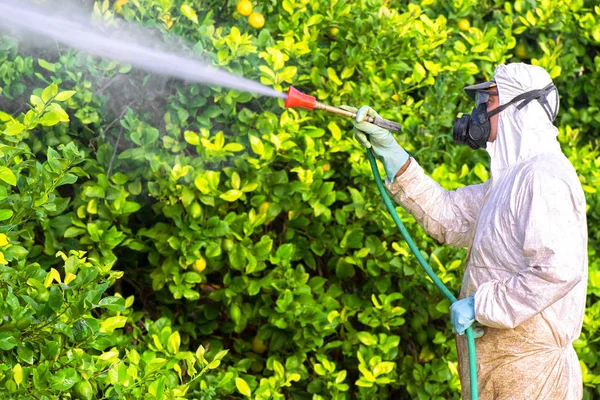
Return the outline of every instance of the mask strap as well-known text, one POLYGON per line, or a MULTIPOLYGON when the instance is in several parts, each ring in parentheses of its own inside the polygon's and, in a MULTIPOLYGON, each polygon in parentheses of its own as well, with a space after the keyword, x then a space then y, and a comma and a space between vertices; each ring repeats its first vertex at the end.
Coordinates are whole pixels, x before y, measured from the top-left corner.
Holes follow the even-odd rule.
POLYGON ((488 117, 491 117, 497 114, 516 102, 523 101, 523 102, 515 107, 520 110, 533 100, 538 100, 538 101, 551 121, 555 120, 557 112, 557 106, 553 112, 547 98, 548 94, 553 90, 557 90, 553 83, 551 83, 542 89, 530 91, 517 96, 504 105, 497 108, 488 113, 488 117))

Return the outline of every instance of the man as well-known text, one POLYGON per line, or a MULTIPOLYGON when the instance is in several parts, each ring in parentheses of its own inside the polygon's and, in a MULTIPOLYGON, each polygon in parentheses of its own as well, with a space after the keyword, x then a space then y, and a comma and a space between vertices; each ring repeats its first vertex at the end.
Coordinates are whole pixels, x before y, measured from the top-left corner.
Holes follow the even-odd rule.
POLYGON ((492 81, 464 88, 467 93, 476 103, 473 113, 455 121, 454 139, 475 148, 485 147, 491 158, 491 178, 483 183, 448 192, 427 176, 415 160, 411 159, 388 131, 363 121, 366 115, 375 116, 374 110, 364 106, 357 112, 354 135, 362 145, 372 149, 385 166, 388 188, 396 202, 408 210, 428 233, 441 242, 458 247, 469 247, 469 252, 459 300, 451 306, 451 320, 456 331, 463 399, 470 399, 468 364, 464 331, 476 321, 482 326, 483 335, 476 340, 479 399, 582 399, 581 371, 572 343, 580 334, 585 306, 587 278, 587 238, 585 198, 575 170, 562 152, 556 137, 559 131, 552 123, 558 111, 558 93, 546 71, 539 67, 519 63, 497 66, 492 81))

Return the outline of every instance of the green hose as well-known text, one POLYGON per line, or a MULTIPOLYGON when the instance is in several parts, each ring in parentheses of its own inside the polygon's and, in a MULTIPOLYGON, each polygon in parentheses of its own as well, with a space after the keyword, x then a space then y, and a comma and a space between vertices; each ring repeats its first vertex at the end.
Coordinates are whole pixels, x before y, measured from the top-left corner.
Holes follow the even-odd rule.
MULTIPOLYGON (((453 303, 457 301, 456 297, 454 296, 437 276, 425 260, 400 219, 390 198, 385 187, 379 172, 375 158, 371 151, 368 149, 367 154, 376 183, 385 204, 389 212, 396 224, 401 234, 421 266, 434 283, 446 297, 453 303)), ((466 332, 468 347, 471 397, 471 400, 478 400, 478 395, 476 365, 476 357, 474 337, 472 328, 470 326, 466 332)))

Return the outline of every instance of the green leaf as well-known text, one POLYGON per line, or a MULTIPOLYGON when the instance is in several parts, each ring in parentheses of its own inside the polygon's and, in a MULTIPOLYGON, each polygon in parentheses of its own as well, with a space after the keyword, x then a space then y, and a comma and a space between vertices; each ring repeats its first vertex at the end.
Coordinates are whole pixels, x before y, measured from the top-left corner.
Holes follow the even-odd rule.
POLYGON ((247 397, 251 397, 252 392, 249 386, 246 382, 246 381, 240 378, 236 378, 235 383, 238 390, 241 394, 247 397))
POLYGON ((328 128, 331 132, 334 139, 339 140, 342 138, 342 132, 338 126, 334 121, 332 121, 328 124, 328 128))
POLYGON ((273 245, 273 241, 270 237, 265 235, 261 237, 261 239, 254 247, 254 253, 259 260, 266 260, 271 252, 273 245))
POLYGON ((224 193, 219 196, 220 198, 229 202, 233 202, 240 198, 242 196, 243 192, 239 190, 233 189, 232 189, 224 193))
POLYGON ((40 66, 41 67, 51 72, 56 72, 57 65, 60 66, 60 64, 53 64, 46 61, 40 58, 39 60, 38 58, 38 63, 40 66))
POLYGON ((414 66, 413 68, 413 72, 412 76, 414 80, 418 83, 420 82, 426 77, 427 73, 425 69, 421 64, 417 62, 414 66))
POLYGON ((53 382, 52 387, 54 389, 62 391, 66 390, 70 388, 77 383, 80 379, 75 369, 73 368, 64 368, 54 375, 51 378, 53 382))
POLYGON ((337 86, 341 86, 343 84, 342 82, 337 75, 336 71, 333 68, 329 67, 328 69, 327 67, 328 78, 329 76, 330 80, 334 82, 337 86))
POLYGON ((291 261, 295 251, 295 245, 290 243, 280 246, 277 250, 276 255, 280 260, 289 262, 290 261, 291 261))
POLYGON ((196 24, 198 24, 199 23, 197 15, 195 11, 192 7, 187 4, 183 4, 181 7, 181 12, 190 20, 196 24))
POLYGON ((449 312, 450 306, 451 305, 450 300, 446 299, 442 299, 436 306, 436 310, 440 312, 440 313, 444 313, 444 314, 449 312))
POLYGON ((48 103, 58 92, 58 87, 56 84, 52 84, 44 89, 41 96, 44 103, 48 103))
POLYGON ((239 244, 235 244, 232 250, 228 254, 231 267, 237 270, 241 271, 245 268, 246 264, 246 250, 243 246, 239 244))
POLYGON ((3 350, 10 350, 13 348, 17 346, 17 341, 13 335, 9 332, 0 332, 0 349, 3 350))
POLYGON ((30 102, 34 107, 37 111, 39 111, 43 110, 45 106, 45 102, 38 96, 34 95, 31 95, 30 98, 30 102))
POLYGON ((121 297, 112 296, 108 296, 100 300, 98 307, 107 309, 114 312, 121 312, 125 310, 125 300, 121 297))
POLYGON ((284 378, 285 372, 283 365, 278 361, 277 360, 273 360, 273 368, 276 374, 277 375, 278 375, 280 379, 283 378, 284 378))
POLYGON ((103 321, 100 328, 100 332, 103 333, 112 333, 115 329, 124 327, 127 321, 127 317, 123 316, 113 316, 115 317, 110 317, 103 321))
POLYGON ((68 173, 64 175, 57 181, 56 186, 56 187, 69 184, 72 184, 76 182, 78 178, 77 176, 73 174, 68 173))
POLYGON ((14 136, 20 133, 26 129, 26 126, 20 123, 21 122, 14 121, 13 123, 7 126, 3 133, 9 136, 14 136))
POLYGON ((52 111, 51 112, 47 112, 40 118, 39 123, 44 126, 53 126, 59 123, 60 122, 65 122, 69 121, 69 118, 65 111, 62 112, 52 111))
POLYGON ((357 333, 357 337, 360 342, 367 346, 373 346, 377 344, 377 338, 370 333, 368 332, 363 332, 365 331, 357 333))
POLYGON ((92 198, 104 198, 105 196, 105 192, 103 188, 99 186, 87 186, 84 191, 84 195, 87 197, 92 198))
POLYGON ((261 140, 257 137, 253 135, 249 135, 249 136, 251 147, 254 153, 260 156, 262 156, 265 154, 265 150, 264 145, 261 140))
POLYGON ((56 101, 65 101, 69 100, 72 96, 76 94, 78 92, 70 90, 72 91, 64 91, 57 94, 55 98, 56 101))
POLYGON ((61 290, 58 286, 55 285, 50 288, 50 292, 48 301, 48 305, 53 311, 58 313, 64 305, 64 301, 63 294, 61 290))
POLYGON ((184 139, 185 139, 187 143, 194 145, 199 145, 200 142, 198 134, 194 132, 190 131, 185 131, 184 134, 184 139))
POLYGON ((390 372, 394 369, 395 365, 395 363, 385 361, 387 362, 382 362, 376 365, 373 371, 374 376, 376 377, 380 375, 389 373, 390 372))
POLYGON ((372 387, 374 383, 370 382, 364 378, 361 377, 360 379, 356 381, 356 385, 360 387, 372 387))
POLYGON ((121 65, 118 72, 121 74, 125 74, 129 73, 132 69, 132 65, 128 64, 124 64, 122 65, 121 65))
POLYGON ((231 184, 232 188, 237 190, 240 189, 241 179, 238 173, 234 171, 231 177, 231 184))
POLYGON ((0 221, 3 221, 8 219, 12 217, 14 213, 13 212, 12 210, 4 209, 0 209, 0 221))
POLYGON ((473 169, 474 174, 483 182, 487 181, 489 179, 489 175, 487 170, 484 165, 480 164, 482 163, 477 163, 473 169))
POLYGON ((227 143, 223 148, 223 150, 228 151, 234 152, 238 152, 244 150, 244 146, 238 143, 227 143))
POLYGON ((229 350, 220 350, 215 356, 213 360, 221 360, 228 354, 229 350))
POLYGON ((14 173, 9 168, 2 166, 0 168, 0 180, 1 180, 11 185, 15 186, 16 184, 16 177, 14 173))
POLYGON ((202 365, 206 365, 207 363, 204 356, 206 352, 206 350, 203 345, 200 345, 195 353, 196 357, 202 365))
POLYGON ((167 344, 167 348, 172 354, 176 354, 179 350, 180 345, 181 343, 181 339, 178 331, 174 331, 169 337, 167 344))
POLYGON ((19 360, 24 362, 28 364, 33 364, 34 360, 34 352, 31 350, 27 348, 23 347, 18 347, 17 352, 19 360))

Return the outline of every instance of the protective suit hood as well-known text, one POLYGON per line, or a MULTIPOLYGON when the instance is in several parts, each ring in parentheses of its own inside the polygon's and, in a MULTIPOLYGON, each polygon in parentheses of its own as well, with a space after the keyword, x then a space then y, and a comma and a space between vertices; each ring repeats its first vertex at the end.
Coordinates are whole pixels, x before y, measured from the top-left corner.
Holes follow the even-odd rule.
MULTIPOLYGON (((491 170, 492 184, 500 178, 504 171, 516 164, 542 153, 561 153, 560 146, 557 140, 558 130, 549 118, 547 113, 538 101, 534 100, 518 110, 519 102, 511 105, 506 109, 499 113, 497 136, 495 142, 488 142, 486 148, 491 158, 491 170)), ((494 77, 498 89, 500 106, 510 102, 515 97, 529 91, 541 89, 552 83, 551 77, 543 68, 522 63, 514 63, 506 65, 502 64, 495 69, 494 77)), ((558 111, 558 93, 555 89, 547 97, 550 106, 558 111)))

